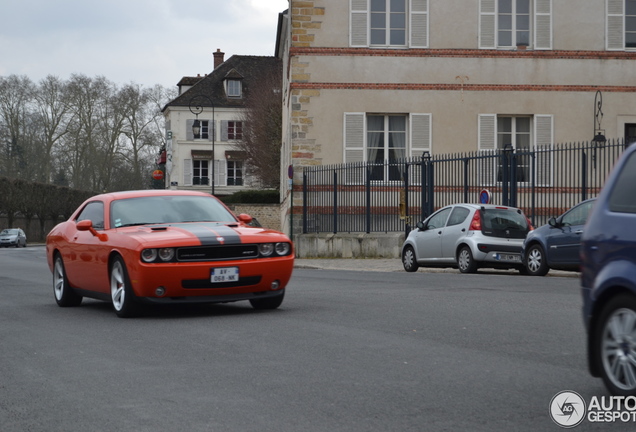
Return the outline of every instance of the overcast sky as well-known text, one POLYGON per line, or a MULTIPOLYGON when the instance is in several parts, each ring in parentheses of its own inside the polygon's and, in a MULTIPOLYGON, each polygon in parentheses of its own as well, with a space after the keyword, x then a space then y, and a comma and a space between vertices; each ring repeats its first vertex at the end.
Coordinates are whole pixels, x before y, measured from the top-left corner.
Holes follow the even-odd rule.
POLYGON ((135 83, 150 86, 158 84, 168 87, 175 86, 183 76, 205 75, 213 70, 213 52, 220 48, 226 59, 233 55, 274 55, 278 14, 288 8, 288 0, 19 0, 0 0, 0 76, 25 75, 36 82, 48 75, 54 75, 66 80, 74 73, 95 77, 101 75, 118 84, 135 83))

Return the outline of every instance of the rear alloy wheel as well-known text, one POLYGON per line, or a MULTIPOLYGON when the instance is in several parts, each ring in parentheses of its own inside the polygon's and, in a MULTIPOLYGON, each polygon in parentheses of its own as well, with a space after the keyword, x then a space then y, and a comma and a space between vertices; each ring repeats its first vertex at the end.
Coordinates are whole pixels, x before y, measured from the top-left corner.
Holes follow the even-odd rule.
POLYGON ((71 288, 67 279, 65 269, 61 255, 56 254, 54 259, 53 280, 54 293, 57 304, 61 307, 69 307, 78 306, 82 301, 82 296, 79 295, 71 288))
POLYGON ((636 396, 636 297, 623 295, 612 299, 603 309, 593 334, 594 338, 592 349, 592 354, 600 368, 601 375, 606 386, 612 394, 624 396, 636 396))
POLYGON ((282 303, 284 299, 284 291, 279 295, 275 296, 261 299, 249 299, 250 303, 253 308, 259 310, 270 310, 277 309, 282 303))
POLYGON ((457 257, 458 267, 461 273, 475 273, 477 269, 477 265, 474 259, 471 251, 468 246, 461 247, 461 249, 457 257))
POLYGON ((408 246, 403 249, 402 255, 402 261, 405 271, 410 272, 415 272, 418 270, 419 266, 417 262, 415 253, 413 247, 408 246))
POLYGON ((549 270, 546 260, 545 252, 541 246, 537 244, 530 247, 525 255, 525 266, 529 275, 534 276, 543 276, 547 274, 549 270))
POLYGON ((113 262, 111 267, 110 278, 111 294, 112 304, 115 312, 119 317, 124 318, 132 317, 138 315, 138 305, 130 281, 125 264, 121 257, 116 257, 113 262))

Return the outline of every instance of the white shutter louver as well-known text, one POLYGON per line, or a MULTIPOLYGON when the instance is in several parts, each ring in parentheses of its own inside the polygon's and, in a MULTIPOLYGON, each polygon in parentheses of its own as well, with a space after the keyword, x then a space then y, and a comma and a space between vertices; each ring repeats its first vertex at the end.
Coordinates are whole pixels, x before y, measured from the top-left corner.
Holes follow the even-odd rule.
POLYGON ((496 48, 496 0, 480 0, 480 10, 479 33, 479 49, 492 49, 496 48))
MULTIPOLYGON (((497 118, 496 114, 479 114, 478 136, 479 142, 478 144, 480 155, 489 156, 496 154, 496 124, 497 118)), ((490 186, 495 184, 495 174, 499 165, 499 160, 494 157, 488 157, 479 160, 479 178, 482 186, 490 186)))
POLYGON ((411 48, 428 48, 428 0, 411 0, 410 3, 411 7, 410 20, 410 39, 409 43, 411 48))
POLYGON ((535 0, 535 23, 534 48, 538 50, 548 50, 552 49, 552 17, 551 13, 552 9, 552 0, 535 0))
POLYGON ((553 153, 553 115, 535 115, 534 122, 535 150, 536 178, 536 186, 551 186, 553 181, 552 177, 553 165, 552 161, 553 153))
POLYGON ((192 159, 184 159, 183 162, 183 180, 184 186, 192 186, 192 159))
MULTIPOLYGON (((364 160, 365 134, 365 113, 344 113, 344 162, 348 164, 353 163, 361 164, 364 160)), ((362 184, 364 180, 361 170, 356 169, 347 174, 346 182, 349 184, 362 184)))
POLYGON ((368 47, 368 21, 369 17, 368 8, 368 0, 350 0, 350 47, 368 47))

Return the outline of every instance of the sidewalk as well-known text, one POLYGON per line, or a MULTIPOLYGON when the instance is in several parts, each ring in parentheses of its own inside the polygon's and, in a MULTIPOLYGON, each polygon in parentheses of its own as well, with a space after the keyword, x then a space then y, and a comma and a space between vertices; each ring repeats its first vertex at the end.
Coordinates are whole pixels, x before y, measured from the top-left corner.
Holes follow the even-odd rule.
MULTIPOLYGON (((333 258, 322 259, 296 258, 294 267, 300 269, 339 270, 357 271, 392 272, 405 272, 400 259, 373 259, 333 258)), ((420 267, 418 272, 431 273, 447 273, 460 274, 459 270, 451 268, 426 268, 420 267)), ((547 277, 569 277, 578 278, 581 273, 555 270, 550 270, 547 277)), ((506 270, 484 269, 479 272, 487 272, 518 275, 520 273, 516 270, 506 270)))

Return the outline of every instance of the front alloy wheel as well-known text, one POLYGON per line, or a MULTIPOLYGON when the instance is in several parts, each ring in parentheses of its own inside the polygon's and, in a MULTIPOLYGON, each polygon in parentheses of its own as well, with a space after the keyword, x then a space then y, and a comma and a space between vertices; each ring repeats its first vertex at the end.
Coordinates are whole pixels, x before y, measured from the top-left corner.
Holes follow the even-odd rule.
POLYGON ((128 275, 125 264, 121 257, 116 257, 113 262, 111 267, 110 278, 111 294, 112 304, 116 314, 122 318, 132 317, 138 314, 138 306, 135 297, 128 275))
POLYGON ((546 261, 546 257, 543 249, 540 245, 536 244, 529 248, 525 256, 525 266, 529 275, 534 276, 543 276, 547 274, 549 269, 546 261))
POLYGON ((403 250, 402 257, 402 261, 405 271, 410 272, 414 272, 418 270, 419 266, 417 262, 414 250, 412 246, 408 246, 403 250))
POLYGON ((67 278, 63 261, 61 255, 57 253, 54 259, 53 280, 53 284, 55 299, 57 303, 60 307, 67 307, 78 306, 82 301, 82 296, 78 295, 70 286, 67 278))
POLYGON ((592 349, 600 368, 601 375, 608 390, 614 395, 631 396, 636 396, 636 299, 632 296, 618 296, 607 304, 603 310, 595 330, 595 342, 592 349))

